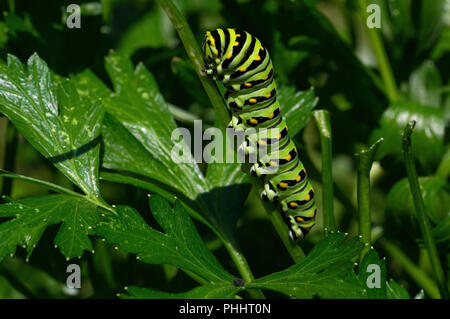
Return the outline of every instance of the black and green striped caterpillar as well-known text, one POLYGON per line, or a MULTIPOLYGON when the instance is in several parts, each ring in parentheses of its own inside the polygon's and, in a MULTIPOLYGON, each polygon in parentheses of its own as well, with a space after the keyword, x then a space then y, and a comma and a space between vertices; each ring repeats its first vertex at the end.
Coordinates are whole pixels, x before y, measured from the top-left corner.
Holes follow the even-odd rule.
POLYGON ((233 29, 219 29, 206 33, 202 48, 205 62, 205 68, 203 72, 212 79, 222 82, 226 89, 225 98, 232 115, 230 126, 236 131, 244 131, 250 128, 255 128, 255 133, 246 137, 239 149, 247 154, 257 154, 258 161, 251 166, 251 174, 263 178, 264 189, 260 197, 266 201, 274 201, 279 207, 290 230, 289 234, 292 240, 302 239, 315 223, 315 218, 317 211, 314 196, 314 191, 309 181, 304 167, 298 157, 298 152, 288 133, 288 128, 280 113, 280 106, 276 96, 276 86, 272 63, 268 53, 257 38, 244 31, 233 29), (265 150, 263 156, 261 149, 265 150))

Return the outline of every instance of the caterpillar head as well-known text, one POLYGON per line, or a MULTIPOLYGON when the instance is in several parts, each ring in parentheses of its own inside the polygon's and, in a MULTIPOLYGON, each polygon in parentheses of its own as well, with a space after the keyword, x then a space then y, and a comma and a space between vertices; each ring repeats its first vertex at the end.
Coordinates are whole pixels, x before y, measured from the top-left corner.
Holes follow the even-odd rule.
MULTIPOLYGON (((202 47, 203 55, 206 65, 207 68, 211 68, 220 63, 220 54, 219 50, 217 46, 216 40, 213 36, 211 31, 207 31, 205 35, 202 47)), ((217 31, 212 31, 215 32, 217 31)))

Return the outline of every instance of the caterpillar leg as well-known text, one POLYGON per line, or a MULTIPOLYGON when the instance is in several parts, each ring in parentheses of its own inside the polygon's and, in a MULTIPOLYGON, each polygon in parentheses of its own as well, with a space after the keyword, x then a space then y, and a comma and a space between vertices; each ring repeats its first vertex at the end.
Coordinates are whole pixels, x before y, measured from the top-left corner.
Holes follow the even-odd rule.
POLYGON ((279 195, 275 189, 273 189, 272 185, 269 183, 265 183, 264 185, 264 189, 261 193, 261 199, 265 201, 274 201, 278 200, 279 196, 279 195))
MULTIPOLYGON (((247 155, 254 155, 258 154, 258 144, 257 142, 259 138, 259 134, 255 131, 256 132, 251 132, 245 131, 244 134, 244 142, 240 145, 239 149, 247 155)), ((256 156, 254 158, 256 161, 256 156)))
POLYGON ((291 238, 294 237, 294 240, 303 238, 315 224, 315 217, 317 213, 317 209, 314 197, 314 191, 309 183, 307 183, 304 190, 298 191, 279 201, 280 208, 287 217, 288 218, 287 222, 292 234, 291 238))

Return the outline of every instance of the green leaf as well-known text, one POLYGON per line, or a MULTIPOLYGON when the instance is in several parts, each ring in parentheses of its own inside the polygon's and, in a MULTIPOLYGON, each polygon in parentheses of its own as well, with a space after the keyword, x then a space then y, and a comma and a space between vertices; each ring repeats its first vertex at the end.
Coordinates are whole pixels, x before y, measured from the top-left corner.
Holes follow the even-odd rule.
POLYGON ((359 268, 358 278, 362 286, 366 289, 367 293, 367 297, 370 299, 386 299, 386 263, 384 257, 381 261, 378 254, 374 249, 370 249, 364 257, 359 268), (374 280, 378 280, 381 287, 368 286, 368 280, 370 283, 374 283, 374 280), (379 268, 373 267, 372 265, 378 266, 379 268))
POLYGON ((218 284, 216 283, 197 287, 189 291, 181 293, 169 293, 145 288, 135 287, 127 287, 125 291, 129 294, 120 294, 119 297, 123 299, 233 299, 237 292, 241 289, 230 284, 218 284))
POLYGON ((257 288, 274 290, 295 298, 310 298, 317 296, 324 298, 358 298, 365 297, 366 292, 360 284, 353 272, 354 262, 351 260, 358 255, 361 250, 363 245, 359 242, 358 238, 353 238, 343 244, 345 235, 341 233, 333 233, 316 245, 307 256, 305 259, 285 270, 257 279, 253 282, 246 285, 247 288, 257 288))
POLYGON ((447 11, 443 8, 446 4, 446 0, 436 0, 432 1, 423 0, 421 1, 420 16, 420 20, 417 38, 418 36, 419 49, 424 50, 429 49, 439 35, 442 28, 442 24, 443 14, 447 11))
POLYGON ((48 226, 56 224, 62 223, 55 237, 55 245, 59 246, 60 252, 68 259, 81 256, 84 250, 92 251, 93 247, 88 235, 93 233, 92 229, 98 221, 97 209, 96 206, 81 198, 67 195, 44 195, 46 196, 31 197, 16 201, 11 201, 5 204, 0 205, 0 218, 13 218, 0 224, 0 260, 9 254, 15 254, 17 245, 27 249, 27 258, 29 258, 43 233, 48 226))
MULTIPOLYGON (((392 39, 395 45, 395 40, 399 41, 404 45, 408 40, 412 36, 414 36, 414 32, 412 20, 411 9, 411 0, 389 0, 388 3, 392 25, 392 30, 395 34, 395 39, 392 39)), ((387 16, 387 14, 383 14, 383 6, 381 16, 387 16)), ((386 25, 382 24, 382 29, 384 29, 386 25)), ((396 47, 394 44, 393 46, 394 50, 396 47)))
POLYGON ((410 99, 424 105, 440 107, 441 103, 441 97, 442 93, 441 90, 442 84, 439 72, 435 65, 432 61, 425 61, 420 67, 411 74, 409 81, 409 93, 410 99))
MULTIPOLYGON (((415 219, 415 210, 409 184, 406 177, 398 182, 391 188, 386 201, 386 211, 395 223, 402 229, 408 229, 408 233, 412 231, 414 236, 419 236, 417 225, 417 221, 415 219)), ((440 223, 448 214, 448 208, 450 205, 450 199, 445 189, 449 185, 446 181, 438 177, 419 177, 419 183, 426 210, 427 216, 436 224, 440 223)))
POLYGON ((118 51, 123 54, 131 56, 136 51, 142 48, 150 47, 151 48, 155 48, 166 47, 176 45, 177 39, 175 36, 175 31, 167 16, 158 5, 154 9, 148 12, 128 28, 121 37, 118 47, 118 51))
POLYGON ((390 281, 386 283, 386 288, 387 298, 390 299, 411 299, 411 298, 407 290, 401 286, 397 284, 394 280, 391 279, 390 281))
POLYGON ((281 87, 277 94, 281 107, 282 113, 288 127, 291 137, 295 136, 308 122, 312 116, 312 112, 318 102, 318 98, 315 95, 313 87, 307 91, 296 91, 295 87, 285 86, 286 87, 281 87))
POLYGON ((106 141, 104 147, 104 156, 102 165, 106 168, 119 170, 138 174, 147 177, 155 183, 163 183, 172 188, 174 192, 178 191, 182 194, 184 194, 172 176, 167 176, 167 170, 165 166, 147 151, 143 145, 113 116, 106 114, 104 121, 103 139, 106 141))
POLYGON ((433 236, 435 239, 437 243, 445 243, 446 245, 446 251, 450 251, 450 216, 447 216, 447 217, 437 224, 437 225, 432 231, 433 236))
POLYGON ((437 60, 441 59, 444 55, 450 51, 450 28, 446 27, 442 32, 436 44, 432 49, 431 58, 436 61, 437 60))
POLYGON ((434 107, 426 106, 410 102, 403 102, 391 105, 384 113, 380 121, 380 128, 375 130, 372 134, 370 139, 372 143, 381 137, 385 138, 385 142, 381 145, 377 154, 377 158, 382 158, 388 155, 394 155, 401 160, 402 156, 401 139, 404 128, 409 121, 414 120, 417 122, 412 139, 412 148, 416 156, 422 165, 427 168, 432 167, 437 164, 444 150, 443 143, 445 128, 443 114, 442 110, 434 107))
MULTIPOLYGON (((131 61, 115 53, 111 53, 107 58, 106 67, 114 85, 115 94, 104 102, 107 112, 114 116, 142 145, 149 154, 154 158, 153 162, 159 162, 150 175, 147 168, 143 170, 142 166, 149 165, 149 162, 139 162, 135 165, 140 165, 135 172, 154 179, 153 174, 158 175, 164 174, 163 181, 182 192, 190 199, 194 199, 207 188, 204 178, 197 165, 191 155, 189 150, 185 149, 183 158, 176 158, 176 155, 172 154, 175 144, 171 139, 172 133, 177 127, 167 105, 162 96, 152 75, 140 63, 134 70, 131 61), (183 162, 175 164, 174 159, 183 162)), ((105 137, 105 149, 116 153, 121 156, 122 149, 113 144, 105 137)), ((122 163, 113 162, 109 161, 107 168, 121 169, 122 163)), ((110 153, 105 151, 105 155, 108 159, 110 153)), ((105 129, 117 129, 108 127, 105 129)), ((159 177, 155 179, 161 180, 159 177)))
POLYGON ((243 206, 247 198, 251 188, 250 177, 242 171, 242 165, 238 163, 214 163, 208 165, 206 178, 211 187, 210 191, 201 195, 201 199, 207 206, 214 224, 219 225, 228 240, 236 240, 236 224, 243 206))
POLYGON ((81 188, 86 195, 91 198, 100 198, 98 179, 98 170, 101 121, 103 116, 103 109, 99 103, 89 103, 85 100, 80 99, 73 85, 67 81, 56 84, 46 64, 35 54, 29 58, 26 69, 16 57, 8 55, 8 66, 0 66, 0 111, 5 114, 28 141, 74 183, 81 188))
POLYGON ((89 99, 93 102, 107 98, 113 94, 111 90, 90 70, 86 69, 80 73, 71 76, 71 79, 75 86, 80 97, 83 98, 89 99))
POLYGON ((231 241, 236 241, 234 237, 236 220, 248 192, 244 186, 239 186, 244 175, 239 170, 240 165, 220 164, 221 168, 213 178, 204 177, 183 140, 176 141, 177 145, 184 150, 183 159, 177 154, 170 154, 175 145, 171 137, 173 131, 177 128, 169 109, 160 92, 153 77, 141 64, 134 70, 130 60, 123 57, 116 53, 111 53, 107 60, 107 68, 116 89, 113 94, 92 72, 86 71, 71 78, 75 83, 80 95, 102 100, 107 112, 105 117, 103 130, 104 154, 102 165, 106 168, 121 171, 120 178, 106 174, 105 178, 113 178, 115 182, 122 182, 134 185, 162 195, 167 199, 172 200, 170 194, 175 194, 186 204, 191 207, 190 213, 197 211, 193 216, 205 221, 216 232, 231 241), (218 205, 215 198, 220 198, 222 204, 218 205), (182 164, 173 161, 183 160, 182 164))
POLYGON ((194 273, 208 282, 232 282, 233 276, 224 270, 202 241, 187 213, 179 201, 176 201, 173 210, 167 201, 156 194, 150 197, 150 205, 153 215, 165 233, 152 229, 133 208, 124 206, 117 207, 118 216, 108 215, 105 220, 95 229, 98 234, 105 237, 107 241, 130 253, 135 253, 144 262, 154 264, 168 264, 175 265, 187 271, 194 273))
POLYGON ((279 79, 279 83, 288 83, 289 77, 299 64, 299 63, 310 56, 312 52, 307 52, 310 50, 304 50, 304 48, 312 45, 316 45, 313 40, 305 36, 301 38, 298 37, 289 39, 289 44, 288 48, 282 41, 280 32, 275 32, 273 39, 273 48, 271 51, 271 55, 274 67, 277 75, 279 79), (294 45, 290 44, 294 43, 294 45))
POLYGON ((30 16, 28 12, 25 13, 23 18, 13 13, 5 12, 5 23, 7 27, 8 33, 13 37, 18 37, 18 33, 22 33, 21 32, 30 34, 39 39, 41 38, 35 27, 32 24, 30 16))

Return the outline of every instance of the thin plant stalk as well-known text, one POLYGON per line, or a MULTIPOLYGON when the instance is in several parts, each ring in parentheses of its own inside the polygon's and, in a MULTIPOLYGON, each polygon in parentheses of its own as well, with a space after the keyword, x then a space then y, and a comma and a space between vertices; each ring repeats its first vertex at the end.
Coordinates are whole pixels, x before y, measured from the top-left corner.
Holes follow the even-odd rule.
POLYGON ((180 108, 172 104, 169 104, 169 109, 171 113, 175 119, 181 122, 188 123, 190 124, 197 120, 201 120, 201 118, 192 113, 191 113, 180 108))
MULTIPOLYGON (((292 259, 296 264, 305 258, 305 254, 300 246, 292 241, 288 235, 289 231, 281 215, 279 210, 276 208, 271 208, 273 209, 268 208, 269 213, 269 217, 275 229, 282 241, 292 259)), ((265 205, 269 205, 267 202, 265 205)))
POLYGON ((365 147, 357 153, 355 154, 357 161, 357 199, 358 205, 359 227, 359 233, 361 240, 365 245, 360 256, 360 260, 361 262, 365 255, 369 250, 372 242, 371 233, 371 213, 370 206, 371 208, 370 197, 371 192, 370 181, 370 172, 375 154, 378 147, 383 140, 384 139, 379 139, 376 143, 369 147, 370 148, 365 147))
MULTIPOLYGON (((383 81, 385 85, 385 90, 390 102, 394 102, 399 101, 400 97, 397 86, 395 78, 387 55, 381 37, 377 28, 371 28, 367 27, 367 30, 374 54, 378 63, 380 73, 382 77, 383 81)), ((368 6, 368 0, 361 0, 360 3, 360 10, 363 21, 362 20, 363 24, 366 24, 366 20, 370 14, 366 11, 368 6)))
POLYGON ((431 231, 431 227, 427 216, 426 216, 424 203, 420 189, 418 178, 411 147, 411 137, 416 121, 412 121, 407 124, 403 134, 403 138, 402 142, 403 148, 403 152, 406 170, 415 208, 417 218, 423 238, 425 247, 427 249, 436 280, 437 280, 440 291, 443 298, 449 298, 449 294, 444 273, 439 257, 435 242, 431 231))
MULTIPOLYGON (((291 240, 289 236, 289 230, 281 214, 279 209, 273 203, 269 202, 262 202, 265 210, 268 214, 271 222, 274 228, 292 259, 296 264, 305 258, 305 254, 300 246, 296 243, 291 240)), ((263 190, 262 184, 258 179, 252 178, 252 182, 258 193, 259 193, 263 190)), ((243 170, 248 171, 244 165, 243 170)))
MULTIPOLYGON (((228 241, 224 240, 224 245, 230 254, 231 257, 243 278, 243 280, 247 283, 251 282, 255 279, 243 254, 242 253, 240 248, 234 245, 228 241)), ((259 299, 265 299, 265 297, 261 290, 255 289, 249 289, 248 292, 252 298, 259 299)))
POLYGON ((197 41, 192 32, 192 31, 183 15, 171 0, 155 0, 166 13, 177 31, 185 49, 190 59, 194 66, 202 84, 213 106, 217 120, 219 120, 223 127, 227 126, 230 119, 230 115, 223 99, 218 89, 216 84, 202 73, 203 60, 201 52, 197 44, 197 41))
POLYGON ((329 112, 324 110, 319 110, 314 112, 314 118, 319 131, 321 143, 322 171, 322 184, 323 188, 322 195, 323 218, 324 230, 326 236, 329 231, 334 232, 335 231, 334 206, 334 196, 332 170, 332 136, 329 112))
POLYGON ((428 277, 428 275, 413 263, 402 251, 396 245, 385 239, 381 239, 379 241, 388 254, 399 264, 402 266, 405 271, 431 298, 438 299, 440 298, 439 288, 432 279, 428 277))
POLYGON ((66 188, 62 186, 54 184, 53 183, 40 180, 30 177, 14 173, 1 169, 0 170, 0 177, 7 179, 16 179, 20 180, 39 185, 46 188, 59 193, 70 195, 75 197, 82 198, 107 211, 117 215, 114 209, 102 199, 94 197, 90 197, 66 188))

